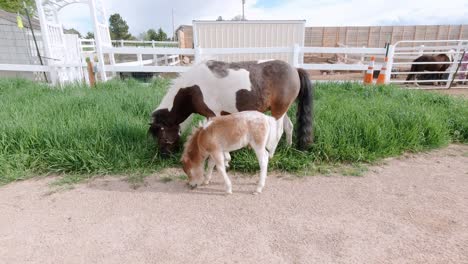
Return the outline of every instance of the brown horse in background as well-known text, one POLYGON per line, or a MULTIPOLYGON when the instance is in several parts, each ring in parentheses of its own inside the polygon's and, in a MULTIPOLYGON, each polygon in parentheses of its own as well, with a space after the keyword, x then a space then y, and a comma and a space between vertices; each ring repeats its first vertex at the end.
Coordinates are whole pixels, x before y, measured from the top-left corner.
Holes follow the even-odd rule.
MULTIPOLYGON (((413 61, 418 63, 423 62, 429 62, 432 64, 412 64, 410 72, 420 72, 422 73, 426 71, 431 72, 443 72, 447 70, 450 66, 447 62, 452 62, 451 58, 446 54, 439 54, 434 56, 430 55, 423 55, 419 57, 413 61), (437 64, 433 62, 441 62, 441 64, 437 64)), ((443 79, 443 73, 429 74, 421 74, 409 73, 405 81, 422 79, 423 80, 428 80, 428 78, 439 80, 443 79), (426 75, 430 75, 428 76, 424 76, 426 75)), ((415 84, 418 85, 417 81, 415 84)))

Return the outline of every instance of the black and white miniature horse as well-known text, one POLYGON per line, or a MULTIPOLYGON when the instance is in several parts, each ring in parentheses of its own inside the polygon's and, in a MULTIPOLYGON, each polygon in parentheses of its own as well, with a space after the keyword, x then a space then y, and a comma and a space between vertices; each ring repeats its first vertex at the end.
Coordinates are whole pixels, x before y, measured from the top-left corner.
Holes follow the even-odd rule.
POLYGON ((230 63, 210 60, 196 65, 175 80, 157 108, 153 111, 149 131, 158 142, 160 153, 166 155, 173 153, 178 144, 181 132, 181 124, 194 113, 199 114, 208 118, 238 112, 250 110, 265 112, 270 110, 272 115, 277 121, 281 131, 285 130, 287 143, 291 146, 293 125, 286 113, 295 100, 298 99, 298 105, 297 118, 298 122, 297 137, 297 144, 299 149, 305 149, 313 142, 313 87, 309 79, 307 72, 302 69, 297 69, 285 62, 277 60, 230 63))

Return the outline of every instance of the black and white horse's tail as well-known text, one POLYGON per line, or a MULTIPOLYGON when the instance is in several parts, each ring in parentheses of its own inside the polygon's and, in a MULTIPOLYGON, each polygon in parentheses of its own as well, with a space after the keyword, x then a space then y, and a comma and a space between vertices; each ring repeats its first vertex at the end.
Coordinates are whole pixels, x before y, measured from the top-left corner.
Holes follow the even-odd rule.
POLYGON ((299 149, 304 150, 308 148, 313 141, 313 99, 314 89, 309 77, 308 73, 303 69, 297 69, 299 75, 300 83, 300 90, 299 94, 297 98, 298 99, 297 120, 298 126, 296 134, 297 138, 297 145, 299 149))

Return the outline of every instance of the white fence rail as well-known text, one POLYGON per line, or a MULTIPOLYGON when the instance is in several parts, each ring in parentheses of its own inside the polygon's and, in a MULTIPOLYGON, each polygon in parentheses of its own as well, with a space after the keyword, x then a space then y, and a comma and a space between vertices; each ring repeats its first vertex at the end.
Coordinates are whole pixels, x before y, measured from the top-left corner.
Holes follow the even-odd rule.
MULTIPOLYGON (((151 41, 143 43, 152 46, 134 46, 136 41, 117 41, 124 46, 102 46, 102 52, 109 57, 120 56, 133 57, 137 60, 117 63, 112 60, 106 61, 97 65, 97 69, 101 73, 134 72, 183 72, 188 70, 191 64, 216 57, 216 55, 233 54, 288 54, 289 62, 296 67, 300 67, 308 70, 327 71, 342 71, 361 72, 367 70, 369 61, 364 59, 373 56, 378 58, 374 70, 380 70, 387 52, 385 48, 322 47, 301 47, 297 45, 290 47, 251 48, 201 48, 187 49, 172 47, 160 47, 151 41), (362 59, 353 63, 340 62, 332 64, 328 63, 303 63, 304 54, 334 54, 346 56, 356 56, 362 59)), ((458 82, 464 82, 468 72, 465 67, 468 62, 462 59, 463 52, 468 49, 468 41, 458 40, 422 41, 419 46, 411 47, 405 47, 405 42, 400 42, 389 46, 386 82, 398 84, 407 83, 411 85, 426 84, 436 81, 443 82, 447 88, 451 81, 458 82), (414 59, 422 55, 433 55, 450 52, 453 58, 450 62, 413 62, 414 59), (448 65, 448 69, 444 71, 422 72, 411 72, 411 66, 420 64, 433 65, 431 64, 448 65), (444 79, 432 79, 422 78, 406 81, 405 77, 410 74, 425 75, 444 75, 444 79)), ((25 65, 8 65, 0 64, 0 70, 25 71, 50 71, 58 69, 58 65, 25 67, 25 65)), ((81 67, 84 67, 84 58, 93 55, 95 51, 94 40, 80 40, 80 47, 83 59, 81 67)), ((174 45, 172 41, 158 44, 174 45)), ((61 68, 72 67, 78 67, 65 65, 61 68)))
MULTIPOLYGON (((356 54, 364 54, 368 57, 375 55, 385 55, 386 50, 383 48, 347 48, 301 47, 298 46, 294 47, 253 48, 216 48, 202 49, 198 48, 192 49, 170 48, 142 48, 130 47, 118 48, 112 47, 103 48, 103 53, 116 54, 133 54, 140 58, 144 55, 177 55, 194 56, 195 61, 200 61, 208 59, 215 55, 232 54, 259 54, 284 53, 293 54, 293 59, 289 62, 297 67, 299 67, 310 70, 325 70, 348 71, 362 71, 367 69, 367 64, 314 64, 298 63, 302 60, 299 59, 300 54, 309 53, 333 53, 356 54)), ((107 72, 118 71, 126 72, 130 71, 137 72, 183 72, 187 70, 188 66, 176 66, 172 65, 166 66, 144 66, 143 63, 125 63, 127 64, 106 65, 104 70, 107 72)), ((382 65, 378 63, 375 67, 378 71, 382 65)))

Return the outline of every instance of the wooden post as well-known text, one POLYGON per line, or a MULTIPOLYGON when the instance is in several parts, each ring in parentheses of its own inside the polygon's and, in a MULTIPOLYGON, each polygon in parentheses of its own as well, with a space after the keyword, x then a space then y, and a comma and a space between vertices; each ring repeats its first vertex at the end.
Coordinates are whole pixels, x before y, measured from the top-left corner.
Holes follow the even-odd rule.
POLYGON ((87 64, 87 68, 88 72, 89 80, 90 87, 94 87, 95 85, 95 76, 92 63, 90 59, 88 57, 86 60, 87 64))
POLYGON ((345 38, 344 45, 347 46, 348 45, 347 41, 348 43, 348 32, 349 28, 347 26, 345 29, 345 38))
MULTIPOLYGON (((450 40, 451 26, 452 25, 449 25, 447 34, 447 38, 445 39, 450 40)), ((446 42, 447 47, 449 44, 449 42, 446 42)))
POLYGON ((394 42, 394 32, 395 26, 392 26, 391 36, 390 43, 391 44, 395 43, 394 42))
POLYGON ((370 45, 371 33, 371 28, 373 27, 369 26, 368 34, 367 47, 368 47, 372 46, 370 45))
MULTIPOLYGON (((322 30, 322 47, 325 47, 325 29, 327 28, 323 27, 322 30)), ((324 57, 324 56, 323 52, 320 56, 320 57, 324 57)))
POLYGON ((356 27, 356 42, 355 47, 358 47, 360 45, 359 40, 359 27, 356 27))
POLYGON ((381 43, 382 33, 382 26, 379 27, 379 31, 378 35, 379 33, 378 43, 377 47, 381 47, 381 43))

